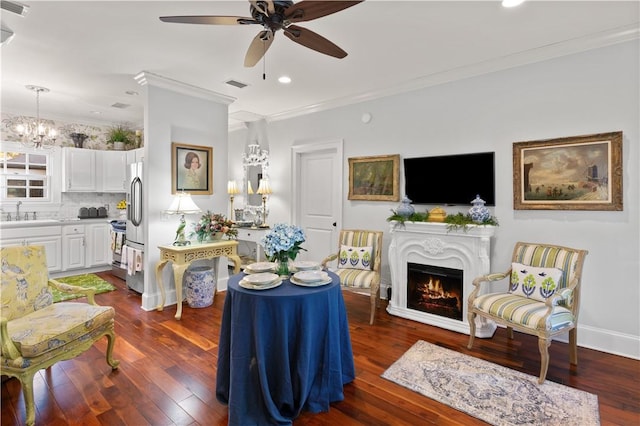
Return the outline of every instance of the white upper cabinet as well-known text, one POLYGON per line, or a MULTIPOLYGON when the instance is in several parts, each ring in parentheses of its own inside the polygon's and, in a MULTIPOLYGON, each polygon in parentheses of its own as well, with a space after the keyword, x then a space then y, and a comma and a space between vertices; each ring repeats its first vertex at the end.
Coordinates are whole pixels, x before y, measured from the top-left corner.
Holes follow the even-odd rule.
POLYGON ((63 150, 63 192, 97 192, 96 175, 96 150, 77 148, 65 148, 63 150))
POLYGON ((105 151, 66 147, 63 150, 63 192, 107 192, 122 193, 126 192, 126 172, 127 156, 126 151, 105 151))
POLYGON ((100 181, 101 185, 101 191, 98 189, 99 192, 116 192, 121 193, 126 192, 126 176, 127 156, 126 151, 102 151, 97 155, 101 160, 102 172, 100 181))

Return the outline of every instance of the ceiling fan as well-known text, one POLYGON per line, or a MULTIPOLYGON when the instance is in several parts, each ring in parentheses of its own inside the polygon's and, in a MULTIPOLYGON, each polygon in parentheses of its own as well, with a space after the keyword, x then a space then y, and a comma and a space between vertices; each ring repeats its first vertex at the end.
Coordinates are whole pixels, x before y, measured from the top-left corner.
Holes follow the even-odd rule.
POLYGON ((344 50, 325 38, 312 31, 294 24, 295 23, 313 20, 348 8, 364 1, 319 1, 305 0, 295 3, 289 0, 250 0, 250 7, 251 17, 206 15, 198 16, 165 16, 160 18, 162 22, 214 25, 248 25, 255 24, 262 25, 263 30, 258 33, 251 43, 246 54, 244 62, 244 67, 252 67, 263 57, 273 42, 276 32, 280 30, 291 40, 306 47, 327 55, 338 58, 343 58, 348 55, 344 50))

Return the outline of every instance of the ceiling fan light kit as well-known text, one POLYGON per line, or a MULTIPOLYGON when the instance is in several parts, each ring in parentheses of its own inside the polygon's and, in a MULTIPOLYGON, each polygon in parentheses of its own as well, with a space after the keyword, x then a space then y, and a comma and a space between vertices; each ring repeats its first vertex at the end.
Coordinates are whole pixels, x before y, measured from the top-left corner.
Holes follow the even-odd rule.
POLYGON ((250 25, 257 24, 263 26, 263 30, 258 33, 251 43, 245 56, 244 67, 252 67, 264 56, 274 40, 276 32, 282 30, 285 36, 296 43, 329 56, 340 58, 347 56, 346 52, 329 40, 310 30, 293 24, 317 19, 346 9, 364 1, 321 1, 305 0, 295 3, 289 0, 269 0, 261 1, 249 0, 251 17, 206 15, 200 16, 172 16, 160 17, 161 21, 171 23, 203 24, 208 25, 250 25))

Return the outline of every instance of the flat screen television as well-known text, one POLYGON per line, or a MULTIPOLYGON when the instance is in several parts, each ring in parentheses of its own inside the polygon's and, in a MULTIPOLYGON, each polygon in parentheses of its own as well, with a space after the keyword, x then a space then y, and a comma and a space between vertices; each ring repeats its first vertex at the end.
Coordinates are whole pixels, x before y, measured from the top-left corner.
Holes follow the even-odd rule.
POLYGON ((415 204, 460 205, 469 205, 478 193, 488 206, 495 206, 495 189, 494 152, 476 153, 412 158, 404 158, 405 194, 415 204))

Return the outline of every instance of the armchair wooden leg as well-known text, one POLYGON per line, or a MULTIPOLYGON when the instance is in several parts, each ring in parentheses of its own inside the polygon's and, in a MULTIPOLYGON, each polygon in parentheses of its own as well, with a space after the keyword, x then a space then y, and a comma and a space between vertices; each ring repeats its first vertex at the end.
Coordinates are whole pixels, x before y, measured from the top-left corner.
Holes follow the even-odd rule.
POLYGON ((514 332, 512 327, 507 327, 506 329, 507 333, 507 337, 511 340, 515 339, 514 338, 514 332))
POLYGON ((116 337, 114 331, 110 331, 106 335, 108 341, 106 353, 106 360, 108 364, 112 367, 112 371, 118 368, 120 361, 113 359, 113 350, 115 342, 116 337))
POLYGON ((370 321, 370 325, 373 325, 374 321, 375 313, 377 304, 375 291, 374 293, 371 294, 371 298, 370 302, 371 306, 370 321))
POLYGON ((19 376, 19 379, 21 383, 22 390, 25 403, 26 419, 26 426, 33 426, 35 423, 35 407, 34 402, 33 379, 35 374, 37 370, 29 371, 19 376))
POLYGON ((540 374, 538 382, 540 384, 544 383, 547 374, 549 362, 549 357, 548 348, 550 344, 550 341, 544 338, 540 337, 538 344, 541 357, 541 367, 540 374))
POLYGON ((471 311, 468 315, 468 320, 470 328, 470 335, 467 347, 469 349, 471 349, 473 345, 475 336, 476 328, 475 320, 476 314, 472 312, 471 311))
POLYGON ((573 328, 573 329, 569 331, 569 348, 570 362, 573 366, 578 364, 577 337, 577 328, 573 328))

